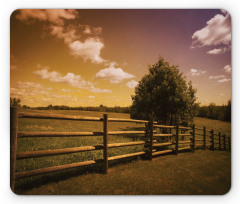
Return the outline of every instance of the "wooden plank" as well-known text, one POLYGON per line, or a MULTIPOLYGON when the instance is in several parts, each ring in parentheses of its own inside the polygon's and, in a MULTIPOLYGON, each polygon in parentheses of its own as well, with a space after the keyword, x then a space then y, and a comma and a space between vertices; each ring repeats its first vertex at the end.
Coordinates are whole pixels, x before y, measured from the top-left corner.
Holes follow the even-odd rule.
POLYGON ((68 137, 75 136, 102 136, 103 134, 103 132, 19 132, 18 135, 18 137, 22 138, 25 137, 66 137, 70 136, 68 137))
MULTIPOLYGON (((145 123, 145 124, 149 122, 146 120, 141 120, 131 119, 117 118, 108 118, 108 121, 111 122, 126 122, 141 123, 145 123)), ((157 124, 157 122, 155 121, 152 123, 157 124)))
POLYGON ((195 131, 195 135, 203 136, 203 134, 201 133, 196 133, 195 131))
POLYGON ((195 141, 204 141, 204 139, 195 139, 195 141))
POLYGON ((145 134, 145 131, 110 131, 109 130, 108 135, 117 135, 132 134, 145 134))
POLYGON ((195 127, 196 130, 204 130, 204 128, 195 127))
POLYGON ((120 143, 108 144, 108 148, 113 148, 118 147, 129 146, 140 145, 145 144, 145 141, 140 141, 136 142, 132 142, 124 143, 120 143))
POLYGON ((106 175, 108 172, 108 116, 109 115, 105 114, 103 116, 103 134, 104 132, 103 137, 103 171, 106 175))
POLYGON ((139 152, 127 154, 121 155, 110 157, 109 156, 108 160, 111 161, 119 159, 128 158, 138 156, 145 155, 145 152, 143 151, 141 152, 139 152))
POLYGON ((192 136, 192 134, 179 134, 179 136, 192 136))
POLYGON ((83 166, 91 165, 96 163, 96 161, 90 160, 91 161, 86 161, 82 162, 74 163, 63 165, 50 167, 39 169, 31 170, 29 171, 19 172, 15 174, 15 178, 18 179, 33 176, 41 174, 53 172, 68 169, 83 166))
POLYGON ((18 120, 18 108, 14 107, 10 107, 10 186, 13 192, 14 192, 15 188, 15 176, 16 164, 16 160, 17 142, 17 138, 18 120))
POLYGON ((183 144, 192 143, 192 141, 190 140, 186 141, 179 141, 178 144, 183 144))
POLYGON ((22 152, 18 152, 16 156, 17 159, 24 159, 29 158, 42 157, 46 156, 57 155, 73 153, 88 151, 103 149, 102 145, 98 145, 94 146, 89 146, 75 147, 71 148, 57 149, 48 150, 32 151, 22 152))
POLYGON ((190 149, 193 149, 190 147, 181 147, 183 148, 179 148, 178 151, 190 149))
POLYGON ((154 134, 153 137, 166 137, 175 136, 173 134, 154 134))
POLYGON ((179 126, 179 130, 180 129, 192 130, 192 128, 191 127, 187 127, 179 126))
POLYGON ((153 153, 152 155, 155 156, 159 155, 173 152, 173 150, 165 150, 161 151, 158 151, 153 153))
POLYGON ((172 126, 162 125, 154 125, 154 127, 163 128, 167 128, 174 129, 175 127, 176 126, 172 126))
POLYGON ((168 142, 166 143, 162 143, 154 144, 153 147, 157 147, 166 146, 173 145, 173 143, 172 142, 168 142))
POLYGON ((45 119, 50 119, 67 120, 72 120, 89 121, 102 121, 103 119, 99 117, 91 117, 79 116, 71 115, 55 114, 51 114, 35 113, 24 113, 22 112, 18 114, 19 119, 20 118, 28 118, 45 119))

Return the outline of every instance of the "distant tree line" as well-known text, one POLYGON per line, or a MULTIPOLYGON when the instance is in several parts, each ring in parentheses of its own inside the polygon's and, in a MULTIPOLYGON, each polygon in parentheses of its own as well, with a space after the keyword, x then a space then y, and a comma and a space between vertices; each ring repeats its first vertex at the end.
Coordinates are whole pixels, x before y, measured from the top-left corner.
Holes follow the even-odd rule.
POLYGON ((109 107, 102 105, 101 105, 97 107, 90 106, 88 107, 79 106, 77 107, 72 107, 64 105, 54 105, 50 104, 50 105, 43 107, 35 107, 31 109, 44 110, 77 110, 90 111, 107 112, 125 113, 130 113, 130 107, 123 107, 117 106, 113 107, 109 107))
POLYGON ((78 106, 80 107, 72 107, 64 105, 53 105, 51 104, 47 106, 31 107, 30 107, 26 105, 21 105, 21 99, 17 98, 14 98, 10 97, 10 106, 12 106, 25 109, 29 109, 44 110, 78 110, 89 111, 106 112, 124 113, 130 113, 130 107, 123 107, 117 106, 113 107, 109 107, 102 105, 95 107, 91 106, 87 107, 78 106))
POLYGON ((231 122, 231 100, 229 100, 227 104, 227 105, 218 106, 213 103, 207 106, 198 107, 196 116, 199 117, 203 117, 211 119, 226 121, 231 122))

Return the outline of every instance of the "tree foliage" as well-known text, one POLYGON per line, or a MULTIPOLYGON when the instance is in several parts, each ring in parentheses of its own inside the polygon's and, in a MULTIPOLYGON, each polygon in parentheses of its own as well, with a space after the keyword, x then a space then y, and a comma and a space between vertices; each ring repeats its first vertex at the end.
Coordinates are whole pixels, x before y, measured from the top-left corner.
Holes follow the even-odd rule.
POLYGON ((135 94, 132 98, 131 115, 132 118, 141 119, 149 119, 152 114, 154 119, 163 124, 167 124, 172 125, 178 122, 182 124, 187 125, 192 122, 195 111, 195 107, 196 95, 195 97, 196 90, 192 86, 192 82, 187 83, 185 78, 179 71, 178 66, 170 66, 168 62, 164 61, 164 59, 160 57, 157 63, 149 67, 149 73, 144 76, 140 81, 135 90, 135 94))
POLYGON ((231 122, 231 100, 229 100, 227 105, 218 106, 213 103, 211 103, 207 106, 198 107, 198 112, 197 116, 199 117, 203 117, 217 120, 221 120, 231 122))
POLYGON ((18 98, 11 98, 10 96, 10 106, 19 107, 21 107, 21 100, 18 98))

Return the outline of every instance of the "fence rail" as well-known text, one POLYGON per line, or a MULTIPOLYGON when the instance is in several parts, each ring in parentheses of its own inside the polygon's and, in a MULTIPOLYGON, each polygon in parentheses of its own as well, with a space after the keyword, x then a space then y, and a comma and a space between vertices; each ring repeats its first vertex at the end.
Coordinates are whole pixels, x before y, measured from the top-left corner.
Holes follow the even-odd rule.
POLYGON ((23 113, 18 113, 18 109, 11 106, 10 111, 10 185, 14 192, 15 180, 31 176, 78 167, 92 165, 98 163, 102 164, 103 173, 108 173, 108 162, 121 159, 142 156, 150 160, 155 156, 171 153, 178 154, 179 151, 188 150, 194 152, 196 148, 201 148, 205 150, 208 146, 212 150, 218 149, 221 150, 231 150, 231 138, 224 135, 226 134, 216 133, 212 130, 206 130, 206 127, 201 128, 193 126, 189 127, 179 126, 178 124, 175 126, 163 125, 159 124, 151 119, 150 121, 118 118, 108 118, 107 113, 100 117, 69 116, 58 114, 23 113), (18 131, 18 118, 52 119, 63 120, 73 120, 84 121, 103 122, 103 131, 97 132, 22 132, 18 131), (70 148, 43 150, 35 151, 17 152, 17 140, 22 138, 41 137, 81 137, 84 136, 103 136, 103 143, 99 145, 74 147, 70 148), (103 150, 103 159, 93 160, 74 163, 50 167, 20 172, 16 172, 16 160, 57 155, 75 153, 80 152, 93 151, 96 150, 103 150), (109 122, 128 122, 145 124, 145 131, 108 131, 109 122), (144 151, 127 154, 110 157, 108 155, 108 148, 115 148, 127 146, 134 146, 137 145, 144 145, 147 151, 144 151), (144 135, 145 141, 140 141, 108 144, 108 135, 144 135), (180 137, 184 138, 188 136, 189 140, 179 141, 180 137), (164 130, 169 132, 167 133, 162 133, 157 130, 164 130), (196 135, 204 137, 201 139, 196 139, 196 135), (169 139, 166 141, 158 141, 164 139, 169 139), (185 132, 190 130, 193 132, 187 133, 185 132), (181 146, 189 144, 191 146, 181 146), (166 147, 171 149, 161 149, 166 147), (175 133, 171 132, 175 129, 175 133), (210 137, 210 141, 206 139, 210 137), (200 141, 203 144, 199 144, 200 141))

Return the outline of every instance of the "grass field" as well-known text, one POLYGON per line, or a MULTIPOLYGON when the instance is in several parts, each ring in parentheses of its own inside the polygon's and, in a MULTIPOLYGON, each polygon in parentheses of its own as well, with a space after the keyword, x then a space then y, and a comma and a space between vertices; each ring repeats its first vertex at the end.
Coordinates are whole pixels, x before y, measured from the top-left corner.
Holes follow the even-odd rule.
MULTIPOLYGON (((93 122, 71 121, 58 120, 38 119, 31 119, 23 118, 19 120, 19 131, 48 131, 46 132, 55 131, 63 132, 86 131, 102 131, 103 126, 102 122, 93 122)), ((71 139, 66 137, 56 138, 19 138, 18 141, 17 152, 25 151, 29 151, 49 149, 54 149, 72 147, 93 145, 102 144, 102 136, 97 136, 95 137, 71 137, 71 139)), ((97 150, 95 151, 78 153, 31 159, 17 160, 17 172, 58 165, 82 161, 101 159, 102 157, 102 150, 97 150)), ((69 180, 73 176, 79 175, 79 171, 84 172, 92 171, 91 169, 77 168, 76 169, 46 174, 19 180, 16 183, 16 192, 24 193, 28 188, 30 189, 35 186, 40 186, 52 181, 65 179, 69 180)), ((231 133, 231 125, 230 123, 202 118, 195 118, 194 121, 197 127, 201 127, 205 126, 209 129, 214 129, 216 132, 221 131, 228 135, 231 133)), ((73 115, 91 116, 96 117, 100 117, 105 113, 99 112, 64 110, 41 111, 33 110, 27 110, 32 112, 47 113, 53 113, 73 115)), ((144 130, 144 124, 127 123, 121 123, 115 122, 109 124, 109 131, 114 130, 144 130)), ((145 150, 143 146, 135 146, 131 147, 125 147, 109 149, 109 156, 112 156, 141 151, 145 150)), ((118 136, 109 136, 109 143, 113 143, 135 141, 144 140, 143 135, 129 136, 118 136)), ((109 117, 122 118, 129 118, 129 114, 113 113, 108 113, 109 117)), ((45 194, 45 192, 41 192, 40 194, 45 194)), ((69 194, 74 194, 73 192, 69 194)))

